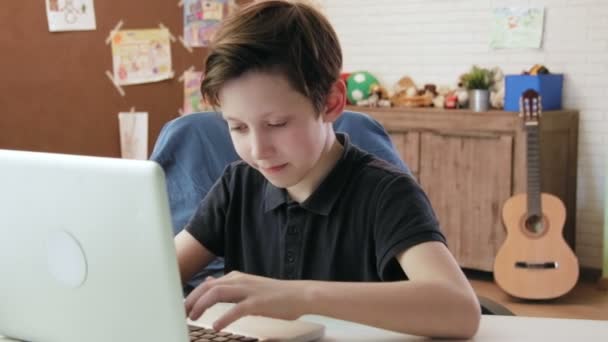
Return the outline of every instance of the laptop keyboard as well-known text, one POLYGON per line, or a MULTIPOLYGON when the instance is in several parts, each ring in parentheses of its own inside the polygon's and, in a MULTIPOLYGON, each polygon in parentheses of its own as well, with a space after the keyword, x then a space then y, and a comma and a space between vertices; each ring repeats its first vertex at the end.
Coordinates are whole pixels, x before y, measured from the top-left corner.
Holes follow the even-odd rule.
POLYGON ((230 333, 223 331, 215 331, 211 329, 207 329, 199 327, 189 325, 189 334, 191 342, 252 342, 259 341, 259 339, 230 333))

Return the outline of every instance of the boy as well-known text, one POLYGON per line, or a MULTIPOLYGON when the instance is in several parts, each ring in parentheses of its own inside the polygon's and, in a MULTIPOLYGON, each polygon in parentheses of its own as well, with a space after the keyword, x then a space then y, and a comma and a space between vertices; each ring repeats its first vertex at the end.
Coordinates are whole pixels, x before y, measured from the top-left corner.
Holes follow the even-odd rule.
POLYGON ((223 116, 228 123, 233 143, 242 161, 231 164, 203 201, 185 228, 175 239, 182 281, 186 281, 216 256, 224 256, 227 275, 218 279, 210 278, 191 292, 185 303, 189 318, 196 319, 215 302, 233 302, 238 304, 216 322, 213 328, 220 330, 243 315, 260 315, 292 320, 304 314, 318 314, 417 335, 464 338, 474 336, 480 320, 480 306, 472 289, 445 245, 445 241, 426 196, 410 176, 350 144, 348 136, 334 133, 332 123, 344 110, 346 88, 339 76, 343 61, 340 46, 333 28, 318 11, 307 5, 276 0, 255 3, 225 21, 215 37, 206 60, 206 76, 200 88, 206 100, 221 107, 223 116))

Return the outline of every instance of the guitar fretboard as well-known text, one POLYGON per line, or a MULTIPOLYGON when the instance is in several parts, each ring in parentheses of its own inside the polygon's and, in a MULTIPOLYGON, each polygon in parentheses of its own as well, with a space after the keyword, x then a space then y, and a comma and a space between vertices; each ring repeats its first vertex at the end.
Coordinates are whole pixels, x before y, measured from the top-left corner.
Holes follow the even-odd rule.
POLYGON ((541 217, 541 202, 540 198, 541 188, 540 180, 541 182, 540 167, 541 163, 540 156, 540 148, 539 137, 540 133, 539 124, 534 125, 526 125, 527 139, 527 200, 527 205, 528 215, 536 215, 537 217, 541 217))

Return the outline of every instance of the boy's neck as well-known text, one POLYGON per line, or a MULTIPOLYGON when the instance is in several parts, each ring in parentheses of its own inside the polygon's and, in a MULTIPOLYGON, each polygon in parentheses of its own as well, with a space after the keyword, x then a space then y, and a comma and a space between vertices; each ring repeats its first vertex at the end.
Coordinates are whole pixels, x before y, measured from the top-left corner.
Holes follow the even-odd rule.
POLYGON ((310 171, 302 181, 291 187, 287 188, 287 191, 292 200, 302 204, 318 187, 325 178, 331 171, 337 163, 342 154, 343 148, 342 144, 337 140, 332 128, 329 133, 322 153, 316 165, 310 171))

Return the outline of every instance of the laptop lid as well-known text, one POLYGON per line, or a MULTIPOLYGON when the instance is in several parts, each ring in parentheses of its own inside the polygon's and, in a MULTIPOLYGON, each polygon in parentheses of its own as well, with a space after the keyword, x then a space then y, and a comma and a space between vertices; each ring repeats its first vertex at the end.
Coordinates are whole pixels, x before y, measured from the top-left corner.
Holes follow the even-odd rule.
MULTIPOLYGON (((155 162, 31 152, 0 150, 0 334, 21 340, 48 342, 112 342, 131 341, 185 342, 189 340, 163 171, 155 162)), ((256 316, 245 317, 230 325, 226 330, 242 335, 256 337, 262 340, 311 341, 324 335, 324 326, 311 322, 278 320, 256 316)), ((190 324, 208 327, 224 312, 230 308, 230 304, 221 303, 209 309, 199 320, 190 324)))
POLYGON ((0 334, 24 340, 48 342, 155 341, 188 341, 184 310, 164 180, 162 169, 154 162, 42 153, 0 150, 0 334))

